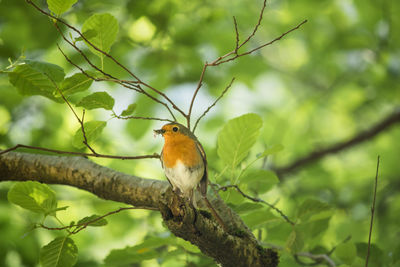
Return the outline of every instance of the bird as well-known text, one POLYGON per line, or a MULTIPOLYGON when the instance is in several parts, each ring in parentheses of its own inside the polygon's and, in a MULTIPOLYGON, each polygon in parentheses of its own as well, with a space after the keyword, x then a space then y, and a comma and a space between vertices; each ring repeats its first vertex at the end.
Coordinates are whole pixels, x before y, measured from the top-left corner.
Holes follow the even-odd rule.
POLYGON ((204 198, 207 193, 208 174, 206 154, 201 144, 193 133, 185 126, 176 122, 172 122, 162 126, 162 128, 154 131, 155 134, 161 134, 164 139, 164 143, 160 157, 162 166, 166 177, 172 187, 174 193, 180 196, 180 197, 188 199, 192 206, 197 207, 194 197, 194 190, 198 189, 204 198))

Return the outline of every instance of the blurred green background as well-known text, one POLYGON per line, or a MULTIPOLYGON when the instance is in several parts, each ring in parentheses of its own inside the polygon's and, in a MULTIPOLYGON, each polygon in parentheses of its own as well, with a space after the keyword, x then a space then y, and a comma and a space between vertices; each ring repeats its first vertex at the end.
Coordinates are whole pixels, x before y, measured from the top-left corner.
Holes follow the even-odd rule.
MULTIPOLYGON (((212 182, 223 184, 230 178, 219 174, 224 167, 217 155, 217 134, 228 120, 249 112, 257 113, 264 120, 261 135, 248 160, 266 147, 282 143, 284 150, 269 158, 264 167, 282 166, 321 147, 345 140, 375 123, 400 106, 400 2, 392 0, 331 0, 282 1, 270 0, 267 6, 260 29, 243 51, 269 41, 306 19, 308 23, 278 42, 251 55, 226 64, 208 69, 203 87, 195 103, 194 112, 195 119, 212 103, 233 77, 237 79, 228 93, 201 122, 196 133, 207 152, 212 182)), ((79 28, 88 17, 95 13, 108 12, 118 19, 120 27, 116 42, 110 52, 145 81, 166 93, 181 107, 187 109, 204 63, 228 52, 234 47, 235 37, 232 16, 236 16, 241 39, 251 33, 263 2, 251 0, 234 1, 122 0, 87 0, 76 3, 62 18, 79 28)), ((300 205, 305 199, 312 198, 328 204, 333 210, 317 233, 304 228, 302 252, 325 253, 338 245, 357 246, 358 257, 349 260, 335 252, 330 256, 338 265, 363 266, 364 256, 359 248, 368 240, 373 185, 377 155, 381 155, 380 179, 378 188, 375 224, 372 239, 374 246, 371 266, 398 266, 400 258, 400 230, 399 226, 400 202, 400 126, 394 126, 368 141, 299 169, 272 189, 258 196, 278 207, 291 218, 295 218, 300 205)), ((0 148, 4 149, 19 143, 56 149, 73 151, 72 138, 79 125, 66 105, 55 103, 41 96, 22 97, 9 82, 7 73, 0 75, 0 148)), ((0 0, 0 70, 6 70, 9 57, 13 62, 23 54, 26 58, 54 63, 63 67, 68 76, 78 71, 64 59, 56 47, 57 42, 76 63, 88 67, 82 58, 63 42, 49 19, 21 0, 0 0)), ((73 237, 79 249, 78 266, 99 266, 111 250, 137 245, 151 237, 166 237, 170 235, 157 212, 134 210, 110 216, 108 226, 88 229, 73 237)), ((29 231, 30 224, 39 220, 35 215, 7 202, 7 192, 13 182, 0 183, 0 266, 37 266, 40 247, 48 243, 57 233, 41 230, 29 231)), ((109 120, 106 129, 93 146, 99 153, 119 155, 138 155, 159 152, 162 146, 161 138, 154 139, 152 130, 161 126, 162 122, 110 119, 110 113, 103 110, 95 110, 87 112, 87 119, 109 120)), ((60 213, 60 219, 66 223, 94 213, 102 214, 124 205, 99 199, 91 194, 66 186, 52 186, 62 206, 69 205, 69 210, 60 213)), ((160 247, 158 256, 129 266, 212 266, 214 262, 183 241, 176 241, 174 245, 160 247)), ((108 83, 93 83, 90 91, 106 91, 116 99, 115 110, 118 114, 132 103, 137 103, 136 115, 168 117, 166 110, 131 91, 108 83)), ((127 161, 104 159, 92 159, 98 163, 136 176, 165 180, 158 160, 127 161)), ((252 225, 255 233, 267 246, 286 247, 289 238, 290 226, 280 219, 279 223, 260 223, 252 225)), ((128 79, 128 75, 106 58, 104 69, 122 79, 128 79)), ((282 249, 280 266, 299 266, 288 250, 282 249)), ((244 215, 248 221, 264 215, 260 212, 244 215)), ((82 46, 93 61, 99 64, 99 59, 82 46)), ((44 1, 37 1, 41 7, 47 8, 44 1)), ((263 163, 257 162, 253 168, 261 168, 263 163)))

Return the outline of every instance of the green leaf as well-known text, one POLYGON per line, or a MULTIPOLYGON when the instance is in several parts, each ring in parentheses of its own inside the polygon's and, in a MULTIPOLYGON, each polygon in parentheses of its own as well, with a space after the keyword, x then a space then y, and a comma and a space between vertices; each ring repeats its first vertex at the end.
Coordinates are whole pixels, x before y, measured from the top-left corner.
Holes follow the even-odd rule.
MULTIPOLYGON (((386 258, 386 255, 381 248, 377 245, 372 243, 370 249, 370 254, 369 258, 370 266, 384 266, 384 262, 386 258)), ((365 242, 360 242, 355 244, 357 249, 357 256, 366 259, 368 248, 368 244, 365 242)))
POLYGON ((339 244, 336 248, 335 250, 335 254, 340 260, 346 264, 351 265, 356 257, 357 255, 357 249, 354 243, 350 241, 347 241, 349 242, 339 244))
POLYGON ((54 92, 56 89, 54 85, 47 76, 40 72, 34 69, 26 64, 17 66, 13 71, 8 74, 10 83, 14 85, 17 89, 20 94, 25 95, 41 95, 46 97, 54 101, 61 103, 63 100, 55 97, 54 92))
POLYGON ((248 213, 255 210, 259 210, 264 208, 265 207, 261 204, 257 203, 246 202, 238 205, 234 205, 232 206, 233 210, 239 214, 240 215, 248 213))
MULTIPOLYGON (((91 85, 93 81, 92 79, 81 73, 77 73, 67 78, 61 83, 60 89, 65 97, 76 93, 79 92, 87 90, 91 85)), ((59 95, 58 91, 55 95, 59 95)))
POLYGON ((83 98, 76 106, 79 107, 83 107, 86 109, 90 109, 88 110, 99 108, 103 108, 107 110, 111 110, 113 108, 115 100, 107 93, 105 92, 97 92, 83 98))
POLYGON ((298 228, 307 238, 308 239, 314 239, 319 237, 319 235, 326 231, 328 229, 331 216, 328 217, 317 220, 315 220, 309 221, 298 224, 298 228))
POLYGON ((55 209, 50 211, 51 213, 59 211, 65 210, 70 207, 68 206, 62 206, 64 207, 55 208, 55 209))
MULTIPOLYGON (((104 121, 92 121, 84 123, 85 134, 87 139, 87 141, 89 144, 94 141, 98 138, 105 127, 107 123, 104 121)), ((83 135, 81 128, 79 127, 75 133, 74 137, 73 138, 73 146, 79 149, 81 149, 85 147, 83 135)))
MULTIPOLYGON (((87 33, 91 33, 87 35, 84 35, 88 41, 101 50, 108 53, 110 49, 116 38, 119 28, 118 21, 111 15, 107 13, 103 13, 101 14, 95 14, 88 18, 84 23, 82 28, 82 32, 87 33), (92 33, 95 32, 96 34, 92 33)), ((100 52, 94 49, 91 45, 87 44, 90 50, 95 54, 99 56, 103 56, 100 52)))
POLYGON ((40 262, 43 267, 69 267, 74 265, 77 261, 78 250, 73 240, 67 237, 57 237, 52 241, 48 244, 43 247, 40 252, 40 262))
POLYGON ((18 205, 23 208, 38 213, 49 214, 56 211, 57 207, 57 202, 55 194, 53 190, 46 185, 35 181, 18 182, 9 190, 8 195, 8 200, 12 203, 18 205))
POLYGON ((254 114, 246 114, 239 117, 233 119, 228 122, 223 128, 220 132, 218 136, 218 154, 221 159, 233 169, 247 156, 250 150, 255 143, 259 135, 259 131, 262 125, 262 120, 258 115, 254 114))
POLYGON ((136 108, 137 106, 137 104, 133 103, 134 104, 130 104, 125 110, 123 110, 120 116, 128 116, 132 114, 136 108))
POLYGON ((253 192, 260 193, 258 194, 264 193, 268 191, 275 185, 279 183, 279 179, 274 172, 267 170, 257 169, 253 169, 255 170, 250 170, 245 172, 243 176, 240 180, 240 185, 245 184, 243 185, 247 185, 247 188, 253 192))
POLYGON ((180 238, 176 238, 175 241, 176 243, 174 244, 180 247, 189 252, 194 253, 201 253, 200 249, 196 246, 190 243, 190 242, 180 238))
MULTIPOLYGON (((90 29, 82 33, 85 38, 89 39, 94 37, 97 36, 97 32, 93 29, 90 29)), ((75 38, 75 42, 79 41, 83 41, 84 39, 80 36, 77 38, 75 38)))
POLYGON ((70 7, 78 1, 76 0, 47 0, 47 3, 50 10, 57 15, 60 15, 65 12, 69 9, 72 8, 70 7))
POLYGON ((259 155, 257 155, 258 160, 259 159, 270 155, 275 154, 283 150, 284 149, 283 145, 279 144, 275 145, 274 145, 268 148, 262 153, 259 155))
POLYGON ((84 224, 89 222, 92 222, 88 224, 88 226, 98 227, 99 226, 104 226, 108 224, 107 220, 103 218, 93 222, 90 221, 92 221, 100 217, 99 215, 92 215, 90 216, 85 217, 78 221, 77 225, 82 224, 84 224))
POLYGON ((64 69, 57 65, 45 62, 30 60, 25 60, 25 63, 34 69, 48 76, 55 82, 62 82, 65 76, 64 69))
POLYGON ((264 208, 264 209, 255 210, 241 216, 246 225, 251 229, 260 228, 266 225, 267 224, 277 221, 282 221, 268 210, 264 208))
POLYGON ((112 250, 109 254, 104 261, 105 265, 109 266, 122 265, 127 265, 140 262, 158 257, 160 252, 155 249, 175 243, 175 237, 168 237, 164 238, 160 237, 151 237, 144 240, 142 244, 135 246, 131 247, 127 247, 123 249, 112 250))
POLYGON ((298 209, 297 212, 297 218, 301 220, 302 222, 307 221, 316 220, 320 219, 325 218, 331 215, 331 208, 328 204, 312 199, 306 199, 301 205, 298 209))
POLYGON ((286 242, 286 249, 293 254, 301 251, 304 246, 304 240, 303 235, 301 232, 294 229, 289 236, 286 242))

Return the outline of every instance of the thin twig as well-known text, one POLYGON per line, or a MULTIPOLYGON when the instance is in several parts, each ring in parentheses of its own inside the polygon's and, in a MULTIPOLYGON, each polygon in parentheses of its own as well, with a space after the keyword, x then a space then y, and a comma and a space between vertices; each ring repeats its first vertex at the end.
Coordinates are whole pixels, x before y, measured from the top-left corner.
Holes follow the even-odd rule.
MULTIPOLYGON (((331 253, 323 254, 313 254, 310 252, 298 252, 293 255, 296 261, 297 262, 302 265, 306 265, 311 266, 317 265, 323 262, 324 261, 326 261, 329 266, 334 267, 336 266, 335 262, 329 257, 331 253), (306 263, 302 261, 301 261, 299 257, 305 257, 309 258, 315 262, 310 263, 306 263)), ((285 248, 284 247, 269 243, 259 242, 264 246, 270 247, 277 250, 285 250, 285 248)))
POLYGON ((368 267, 368 265, 370 253, 371 239, 373 227, 373 222, 375 210, 376 197, 378 181, 378 177, 380 160, 380 156, 378 155, 377 159, 377 163, 375 180, 373 197, 373 201, 371 209, 371 218, 370 225, 368 242, 368 246, 366 258, 365 267, 368 267))
POLYGON ((324 260, 329 266, 334 267, 336 266, 335 262, 326 254, 313 254, 309 252, 299 252, 294 255, 296 261, 299 263, 303 265, 315 265, 323 262, 324 260), (300 260, 299 257, 306 257, 311 259, 316 262, 309 264, 305 263, 300 260))
POLYGON ((157 208, 141 206, 137 206, 133 207, 126 207, 120 208, 117 210, 112 211, 105 214, 87 222, 79 224, 74 224, 62 227, 49 227, 39 223, 38 227, 43 228, 49 230, 65 230, 70 229, 75 227, 77 229, 75 229, 69 233, 71 234, 75 234, 86 228, 88 226, 104 218, 113 214, 115 214, 125 210, 140 209, 154 210, 158 210, 157 208))
POLYGON ((348 140, 331 145, 324 148, 318 149, 305 156, 300 158, 285 166, 273 168, 282 181, 284 179, 283 175, 293 172, 297 169, 304 166, 308 165, 324 157, 329 154, 337 153, 341 151, 363 142, 371 139, 377 135, 390 127, 395 124, 400 123, 400 107, 397 107, 387 116, 369 128, 356 134, 348 140))
POLYGON ((261 23, 263 16, 264 11, 266 7, 267 1, 268 0, 264 0, 263 2, 263 6, 262 6, 258 20, 254 28, 252 33, 246 38, 238 48, 240 48, 244 45, 249 41, 251 40, 251 39, 256 33, 258 29, 258 28, 261 24, 261 23))
POLYGON ((84 127, 84 123, 85 109, 83 109, 82 119, 80 119, 77 115, 77 114, 71 105, 62 92, 58 86, 55 82, 50 76, 46 74, 46 75, 53 84, 58 92, 61 96, 64 101, 68 106, 75 116, 78 121, 79 122, 83 137, 83 143, 93 154, 97 154, 93 148, 89 145, 84 127))
POLYGON ((222 56, 219 57, 210 63, 205 62, 196 88, 193 94, 191 102, 188 113, 185 117, 187 122, 187 126, 190 130, 190 123, 193 105, 194 101, 197 96, 198 92, 202 86, 205 74, 207 67, 212 66, 217 66, 224 63, 231 61, 243 56, 248 55, 264 47, 272 44, 277 41, 281 39, 288 34, 296 30, 308 21, 306 19, 295 27, 282 34, 278 37, 269 42, 243 53, 238 53, 238 50, 251 40, 255 35, 261 23, 263 16, 264 11, 266 7, 267 0, 264 0, 257 22, 253 29, 252 33, 240 44, 239 38, 239 34, 237 22, 235 17, 233 17, 235 30, 235 48, 231 51, 222 56))
POLYGON ((13 147, 0 151, 0 155, 16 150, 19 148, 24 148, 49 152, 59 154, 73 155, 80 156, 88 157, 107 158, 117 159, 128 160, 132 160, 141 159, 154 158, 158 159, 161 156, 155 153, 153 155, 131 156, 118 156, 101 154, 85 153, 69 151, 66 151, 51 149, 40 147, 26 145, 20 144, 18 144, 13 147))
POLYGON ((118 79, 100 69, 91 62, 81 49, 78 48, 75 44, 71 42, 67 39, 65 37, 61 31, 59 31, 61 35, 67 43, 71 45, 76 51, 78 51, 89 65, 100 72, 104 75, 111 78, 110 79, 96 78, 92 76, 85 71, 78 65, 71 60, 63 51, 57 43, 58 48, 68 62, 77 68, 85 75, 95 81, 108 81, 117 83, 126 88, 134 90, 139 93, 141 93, 145 95, 154 101, 164 106, 168 111, 174 120, 176 122, 176 118, 171 110, 167 104, 151 95, 140 87, 140 85, 136 84, 131 84, 131 81, 127 81, 118 79))
POLYGON ((237 21, 235 16, 233 16, 234 25, 236 38, 235 39, 235 52, 236 54, 239 48, 240 36, 239 34, 237 21))
POLYGON ((209 106, 197 120, 194 127, 192 131, 194 133, 200 120, 211 110, 211 108, 215 106, 217 102, 221 99, 230 88, 235 80, 235 78, 232 78, 231 82, 228 85, 222 92, 220 96, 209 106))
MULTIPOLYGON (((146 87, 150 89, 161 96, 172 105, 173 108, 179 112, 184 116, 188 116, 167 96, 167 95, 155 88, 146 83, 141 80, 132 72, 125 66, 108 53, 102 50, 97 47, 86 38, 78 29, 57 17, 56 17, 40 8, 30 0, 26 0, 27 3, 31 5, 36 9, 43 14, 64 25, 75 32, 89 45, 94 49, 109 58, 115 63, 130 74, 134 78, 136 79, 138 84, 141 84, 146 87)), ((71 42, 66 40, 65 36, 63 36, 64 40, 65 40, 76 49, 76 45, 71 42)), ((54 25, 58 25, 55 22, 54 25)), ((99 71, 103 73, 100 69, 99 71)))
MULTIPOLYGON (((209 64, 212 64, 212 66, 215 66, 231 61, 243 56, 248 55, 262 48, 270 45, 281 39, 288 34, 298 29, 309 20, 305 20, 303 21, 293 28, 282 34, 278 37, 269 42, 259 46, 253 49, 243 53, 239 53, 234 55, 233 57, 222 60, 222 59, 227 57, 222 57, 219 59, 209 64)), ((235 53, 231 53, 230 55, 234 54, 235 53)))
POLYGON ((253 197, 246 194, 237 186, 239 185, 232 185, 220 186, 216 184, 212 184, 218 187, 217 191, 225 191, 230 188, 232 188, 234 189, 244 197, 253 201, 254 202, 263 203, 280 214, 283 219, 287 222, 292 225, 294 225, 296 224, 287 217, 282 211, 273 205, 259 198, 253 197))
POLYGON ((202 85, 202 84, 204 77, 205 72, 208 66, 208 63, 206 62, 203 67, 196 89, 192 97, 188 113, 186 117, 187 121, 187 126, 190 131, 190 122, 193 105, 198 92, 202 85))
POLYGON ((132 119, 147 120, 163 121, 168 122, 175 122, 175 121, 167 119, 160 118, 154 117, 149 117, 133 116, 121 116, 114 113, 113 116, 115 118, 126 120, 132 119))

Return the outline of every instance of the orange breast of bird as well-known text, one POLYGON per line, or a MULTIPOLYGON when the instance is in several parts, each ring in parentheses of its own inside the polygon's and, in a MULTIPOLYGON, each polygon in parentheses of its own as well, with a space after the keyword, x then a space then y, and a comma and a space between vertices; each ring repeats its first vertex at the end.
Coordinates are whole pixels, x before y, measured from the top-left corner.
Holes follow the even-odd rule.
POLYGON ((177 161, 181 161, 186 167, 193 167, 203 163, 200 153, 198 151, 197 146, 195 140, 192 139, 184 134, 178 133, 179 134, 167 135, 164 136, 165 141, 162 154, 163 154, 163 163, 166 168, 172 168, 176 165, 177 161))

